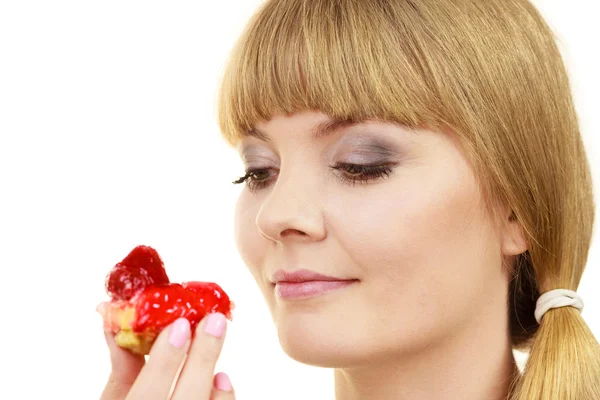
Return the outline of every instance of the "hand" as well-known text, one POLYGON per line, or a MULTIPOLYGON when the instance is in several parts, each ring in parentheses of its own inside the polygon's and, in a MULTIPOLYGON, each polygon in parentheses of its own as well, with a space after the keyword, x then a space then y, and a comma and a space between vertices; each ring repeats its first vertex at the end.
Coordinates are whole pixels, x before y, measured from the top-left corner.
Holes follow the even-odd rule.
POLYGON ((223 314, 215 313, 207 316, 198 324, 193 341, 191 337, 190 326, 188 319, 180 318, 160 333, 151 349, 147 363, 144 358, 119 347, 115 342, 112 334, 105 333, 106 339, 110 352, 112 370, 100 400, 164 400, 168 399, 177 400, 233 400, 235 396, 227 375, 222 372, 213 376, 215 365, 222 349, 227 322, 223 314), (178 375, 183 362, 183 367, 178 375))

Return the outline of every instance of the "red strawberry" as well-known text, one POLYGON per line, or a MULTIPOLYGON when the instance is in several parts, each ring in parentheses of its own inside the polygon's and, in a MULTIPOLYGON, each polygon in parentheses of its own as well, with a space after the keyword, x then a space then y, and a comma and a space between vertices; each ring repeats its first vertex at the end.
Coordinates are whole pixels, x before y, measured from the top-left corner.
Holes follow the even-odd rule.
POLYGON ((153 329, 162 328, 173 322, 180 317, 184 317, 188 319, 193 327, 207 313, 202 304, 202 299, 192 292, 185 289, 179 284, 175 283, 165 286, 152 286, 147 288, 141 292, 131 301, 135 306, 135 320, 131 323, 133 331, 138 332, 142 332, 147 329, 153 329))
POLYGON ((139 291, 147 286, 154 284, 168 284, 169 280, 164 267, 163 263, 155 249, 148 246, 137 246, 119 263, 114 266, 107 277, 106 282, 106 290, 111 297, 118 299, 127 300, 131 298, 139 291))
POLYGON ((234 303, 230 301, 229 297, 219 285, 213 282, 195 282, 185 282, 181 285, 186 289, 192 291, 199 295, 204 306, 208 312, 218 312, 222 313, 229 318, 231 318, 231 312, 229 312, 235 308, 234 303))
POLYGON ((189 320, 193 329, 207 313, 220 312, 231 320, 231 311, 234 306, 225 292, 218 284, 211 282, 188 282, 181 284, 174 283, 170 284, 161 259, 155 249, 147 246, 136 246, 125 259, 113 267, 106 280, 106 288, 112 301, 100 304, 97 309, 103 317, 105 329, 115 334, 117 344, 138 354, 148 354, 153 342, 160 331, 181 316, 189 320))
POLYGON ((195 288, 193 290, 176 283, 165 285, 155 285, 145 288, 128 301, 120 300, 114 300, 100 305, 98 311, 103 315, 106 329, 116 334, 115 339, 119 345, 141 354, 148 354, 151 346, 159 332, 178 318, 183 317, 188 319, 193 330, 203 317, 208 313, 221 312, 231 319, 231 313, 232 305, 227 295, 218 285, 208 282, 190 282, 185 284, 195 288), (219 290, 204 290, 208 287, 213 288, 218 286, 219 290))

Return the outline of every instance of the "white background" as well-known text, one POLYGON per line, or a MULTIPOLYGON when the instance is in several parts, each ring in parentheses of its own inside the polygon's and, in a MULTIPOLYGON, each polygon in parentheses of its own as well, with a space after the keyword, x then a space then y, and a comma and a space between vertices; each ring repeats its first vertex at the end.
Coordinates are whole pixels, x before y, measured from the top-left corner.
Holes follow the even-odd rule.
MULTIPOLYGON (((240 188, 229 183, 244 172, 235 152, 227 147, 218 132, 215 114, 216 91, 227 54, 259 0, 183 1, 45 1, 7 0, 0 2, 0 253, 2 265, 0 362, 2 366, 0 399, 94 399, 101 393, 109 368, 99 316, 94 310, 97 303, 106 299, 103 284, 106 272, 137 243, 155 246, 166 262, 171 280, 209 280, 221 283, 238 305, 217 370, 225 370, 231 377, 240 399, 332 399, 332 371, 305 366, 288 359, 279 347, 272 322, 260 294, 236 252, 232 232, 232 210, 240 188)), ((594 1, 538 0, 537 5, 560 36, 573 83, 575 98, 598 192, 600 172, 598 101, 600 86, 598 7, 594 1)), ((586 304, 583 314, 596 336, 600 338, 600 253, 600 240, 596 234, 587 269, 579 290, 586 304)))

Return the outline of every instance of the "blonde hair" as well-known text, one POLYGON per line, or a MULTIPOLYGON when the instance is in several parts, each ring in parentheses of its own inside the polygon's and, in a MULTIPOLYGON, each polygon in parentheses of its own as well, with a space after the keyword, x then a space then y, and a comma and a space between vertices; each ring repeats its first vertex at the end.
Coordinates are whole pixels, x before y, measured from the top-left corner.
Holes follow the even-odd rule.
POLYGON ((523 372, 514 378, 509 398, 514 400, 575 399, 600 399, 600 346, 577 309, 566 307, 549 310, 538 325, 534 317, 535 302, 541 293, 557 288, 576 290, 586 264, 594 216, 591 178, 566 70, 552 31, 529 0, 481 1, 477 0, 269 0, 256 12, 233 50, 224 74, 219 99, 218 114, 221 131, 232 146, 257 123, 278 114, 290 115, 302 110, 319 110, 335 118, 359 122, 376 118, 415 128, 425 125, 454 130, 467 154, 490 204, 508 205, 525 232, 530 247, 509 267, 513 276, 508 297, 513 347, 530 353, 523 372))

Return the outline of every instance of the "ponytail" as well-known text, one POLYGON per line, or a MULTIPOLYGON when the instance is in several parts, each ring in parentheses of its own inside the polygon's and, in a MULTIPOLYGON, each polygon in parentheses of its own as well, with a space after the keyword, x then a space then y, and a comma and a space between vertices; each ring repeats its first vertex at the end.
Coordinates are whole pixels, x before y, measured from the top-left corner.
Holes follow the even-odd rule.
POLYGON ((581 313, 574 307, 562 307, 549 310, 543 317, 532 344, 522 376, 516 381, 511 400, 595 400, 600 399, 600 345, 583 319, 581 313))

